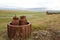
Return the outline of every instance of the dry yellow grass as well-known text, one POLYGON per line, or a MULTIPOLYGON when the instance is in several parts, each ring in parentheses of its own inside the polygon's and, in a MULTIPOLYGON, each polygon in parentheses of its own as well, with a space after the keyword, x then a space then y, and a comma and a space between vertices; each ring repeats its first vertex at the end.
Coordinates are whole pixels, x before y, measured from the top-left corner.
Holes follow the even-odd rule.
POLYGON ((49 27, 53 29, 54 30, 60 30, 60 14, 48 15, 47 16, 45 12, 29 12, 25 11, 27 12, 23 11, 10 11, 12 10, 9 11, 5 10, 7 11, 2 11, 4 10, 0 11, 0 33, 1 37, 0 35, 0 40, 8 40, 7 35, 7 31, 6 33, 7 28, 7 24, 11 21, 13 16, 16 14, 18 17, 22 15, 25 15, 30 22, 32 23, 32 28, 34 32, 34 30, 47 29, 49 27))

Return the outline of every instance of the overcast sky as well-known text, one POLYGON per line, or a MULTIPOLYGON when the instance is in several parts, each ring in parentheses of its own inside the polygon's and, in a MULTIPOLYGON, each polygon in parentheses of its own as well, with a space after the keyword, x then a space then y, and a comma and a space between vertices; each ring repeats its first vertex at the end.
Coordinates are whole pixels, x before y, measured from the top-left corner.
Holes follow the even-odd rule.
POLYGON ((36 8, 45 7, 49 9, 56 10, 60 10, 60 0, 0 0, 0 8, 36 8))

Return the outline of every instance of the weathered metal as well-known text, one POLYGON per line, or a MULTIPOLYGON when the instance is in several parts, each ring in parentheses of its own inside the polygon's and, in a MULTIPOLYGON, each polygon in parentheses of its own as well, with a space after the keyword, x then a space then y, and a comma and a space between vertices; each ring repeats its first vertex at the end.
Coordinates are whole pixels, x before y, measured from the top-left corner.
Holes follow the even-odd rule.
POLYGON ((26 16, 21 16, 20 19, 15 16, 15 18, 14 16, 12 22, 7 25, 7 29, 8 37, 12 40, 12 39, 15 40, 22 40, 29 37, 31 34, 31 24, 28 22, 27 21, 26 16))
POLYGON ((27 16, 20 16, 19 25, 27 25, 28 23, 26 17, 27 16))
POLYGON ((14 16, 12 21, 11 24, 12 25, 19 25, 19 18, 15 16, 14 16))
POLYGON ((7 27, 8 37, 11 39, 15 39, 16 38, 18 40, 18 37, 20 39, 24 39, 29 37, 31 34, 31 24, 23 25, 19 26, 21 25, 12 25, 8 24, 7 27))

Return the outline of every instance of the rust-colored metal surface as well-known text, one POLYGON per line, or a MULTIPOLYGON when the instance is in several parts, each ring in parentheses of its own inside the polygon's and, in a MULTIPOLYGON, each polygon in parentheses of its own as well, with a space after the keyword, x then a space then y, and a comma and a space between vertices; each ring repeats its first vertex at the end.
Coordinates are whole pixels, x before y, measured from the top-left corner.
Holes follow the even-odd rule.
POLYGON ((10 40, 24 40, 25 38, 29 38, 29 37, 31 34, 31 25, 28 21, 27 23, 26 16, 21 16, 20 19, 15 16, 14 18, 13 16, 13 19, 11 23, 7 25, 7 30, 8 36, 10 40))
POLYGON ((27 38, 31 35, 31 24, 27 24, 29 25, 20 25, 22 26, 16 25, 7 25, 7 28, 8 36, 10 39, 14 39, 19 37, 19 39, 22 38, 22 39, 27 38))
POLYGON ((27 16, 20 16, 19 25, 27 25, 28 23, 26 17, 27 16))
POLYGON ((12 25, 19 25, 19 18, 15 16, 14 16, 12 21, 11 24, 12 25))

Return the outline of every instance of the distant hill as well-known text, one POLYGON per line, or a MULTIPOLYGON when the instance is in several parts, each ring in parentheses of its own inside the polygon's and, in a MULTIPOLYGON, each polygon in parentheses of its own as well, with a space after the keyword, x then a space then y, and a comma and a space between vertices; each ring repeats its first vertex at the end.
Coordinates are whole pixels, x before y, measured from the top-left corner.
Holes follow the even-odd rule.
POLYGON ((32 11, 47 11, 47 8, 28 8, 25 10, 32 11))
POLYGON ((50 9, 43 7, 39 7, 41 8, 0 8, 0 10, 16 10, 25 11, 29 11, 40 12, 47 12, 45 11, 54 12, 60 12, 60 10, 48 10, 50 9))
POLYGON ((41 8, 0 8, 0 10, 17 10, 28 11, 46 11, 48 9, 43 7, 41 8))

